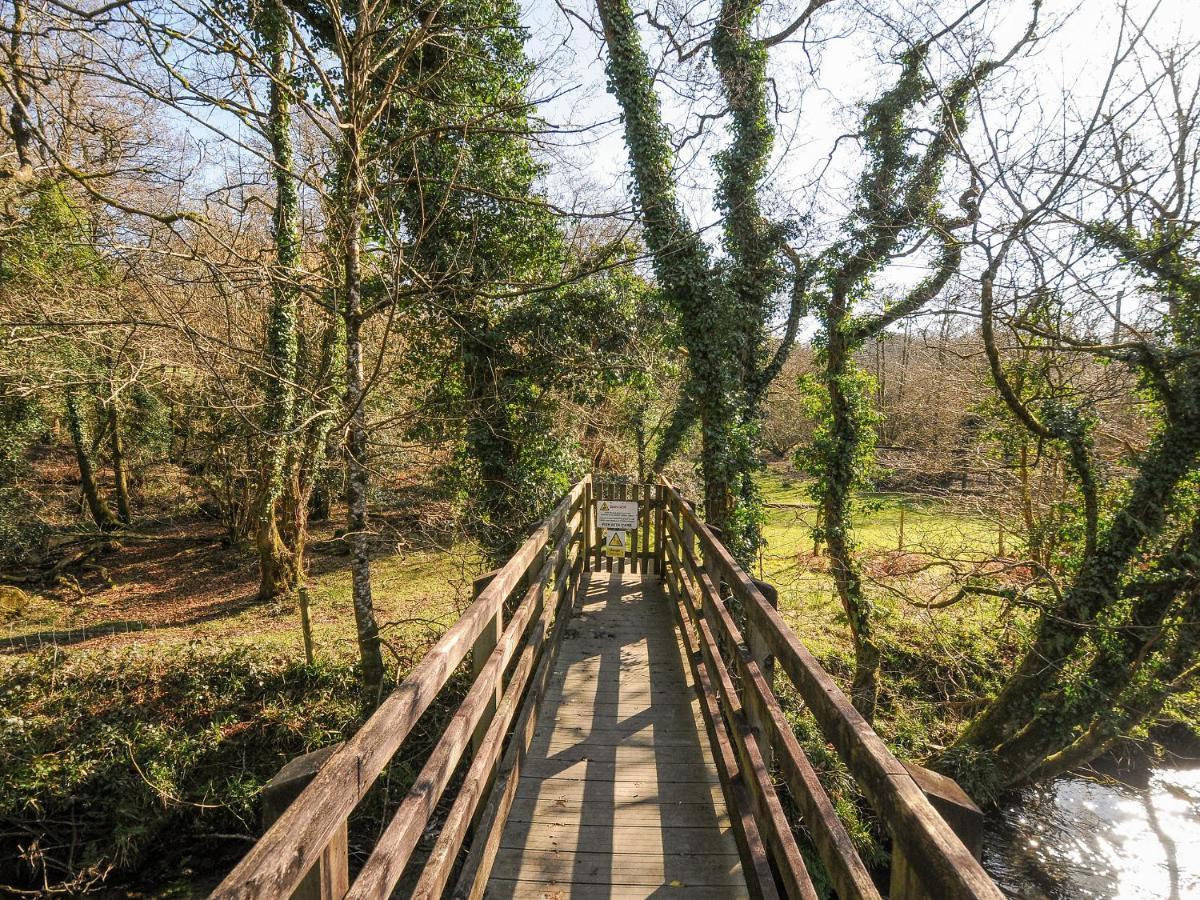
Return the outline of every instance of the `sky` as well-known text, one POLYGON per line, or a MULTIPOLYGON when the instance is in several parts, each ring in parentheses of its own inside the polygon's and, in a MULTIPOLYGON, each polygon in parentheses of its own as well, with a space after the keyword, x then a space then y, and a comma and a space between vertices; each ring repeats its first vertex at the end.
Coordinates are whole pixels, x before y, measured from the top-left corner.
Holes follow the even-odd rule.
MULTIPOLYGON (((779 215, 816 211, 816 221, 828 231, 845 211, 859 163, 854 142, 843 138, 856 128, 861 103, 876 95, 896 70, 888 62, 896 46, 878 22, 853 25, 864 5, 857 0, 839 0, 816 14, 816 30, 828 38, 813 50, 812 62, 798 43, 773 48, 769 73, 782 106, 767 193, 779 215)), ((546 187, 552 199, 563 207, 599 211, 628 208, 627 159, 615 102, 606 92, 600 38, 562 12, 559 3, 585 20, 595 21, 593 0, 524 0, 523 20, 530 32, 529 54, 543 65, 534 92, 544 99, 538 108, 549 124, 564 131, 550 139, 542 151, 551 166, 546 187)), ((1060 130, 1071 130, 1057 110, 1063 92, 1068 90, 1079 108, 1091 109, 1118 41, 1120 20, 1118 0, 1045 0, 1042 15, 1044 37, 997 80, 993 102, 1008 115, 1010 121, 988 120, 992 129, 1011 128, 1015 134, 1044 127, 1048 116, 1060 130)), ((710 228, 718 220, 713 206, 711 154, 727 140, 722 126, 710 126, 707 145, 690 144, 681 159, 679 178, 682 200, 696 226, 710 228)), ((1129 0, 1129 13, 1137 22, 1151 17, 1150 33, 1160 44, 1177 39, 1200 41, 1200 20, 1194 0, 1129 0)), ((1029 6, 1025 0, 993 0, 970 20, 976 30, 1000 48, 1007 48, 1026 25, 1029 6)), ((712 105, 688 108, 663 80, 659 93, 667 119, 677 126, 696 123, 695 110, 712 110, 712 105)), ((909 0, 896 8, 935 7, 947 22, 970 6, 968 0, 934 0, 918 4, 909 0)), ((767 31, 785 20, 801 3, 767 3, 767 31)), ((649 0, 665 19, 670 1, 649 0)), ((947 61, 962 50, 947 41, 947 61)), ((642 0, 634 0, 634 10, 647 8, 642 0)))

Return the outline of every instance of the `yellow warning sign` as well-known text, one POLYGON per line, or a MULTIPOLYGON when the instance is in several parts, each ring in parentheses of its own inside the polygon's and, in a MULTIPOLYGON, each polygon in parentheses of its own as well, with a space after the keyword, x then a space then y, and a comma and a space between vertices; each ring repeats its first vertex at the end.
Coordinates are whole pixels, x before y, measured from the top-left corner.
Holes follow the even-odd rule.
POLYGON ((626 549, 626 534, 622 531, 608 531, 605 537, 605 554, 610 557, 624 557, 626 549))

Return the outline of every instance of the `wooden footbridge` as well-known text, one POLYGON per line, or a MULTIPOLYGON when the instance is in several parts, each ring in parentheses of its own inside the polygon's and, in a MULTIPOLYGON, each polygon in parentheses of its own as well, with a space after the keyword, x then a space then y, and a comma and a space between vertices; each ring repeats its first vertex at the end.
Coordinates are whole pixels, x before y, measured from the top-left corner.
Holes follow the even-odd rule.
POLYGON ((588 478, 578 484, 503 568, 480 580, 470 607, 347 743, 281 772, 283 786, 307 783, 214 893, 213 898, 545 898, 817 898, 808 860, 819 859, 824 882, 841 898, 1001 898, 978 861, 980 813, 951 780, 897 761, 775 610, 768 587, 752 580, 671 484, 610 484, 588 478), (470 667, 471 685, 404 798, 353 878, 347 852, 347 819, 391 760, 404 753, 411 730, 461 667, 470 667), (867 869, 786 719, 774 689, 781 676, 813 717, 891 836, 891 875, 867 869), (608 557, 596 521, 596 506, 610 500, 637 500, 637 519, 623 557, 608 557))

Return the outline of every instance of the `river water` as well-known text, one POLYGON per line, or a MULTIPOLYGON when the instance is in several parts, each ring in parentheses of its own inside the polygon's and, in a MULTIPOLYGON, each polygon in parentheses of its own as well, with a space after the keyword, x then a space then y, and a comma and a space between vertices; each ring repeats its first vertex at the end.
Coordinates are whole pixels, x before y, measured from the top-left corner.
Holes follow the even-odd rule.
POLYGON ((1068 776, 1015 797, 995 815, 985 840, 984 865, 1008 895, 1023 900, 1094 898, 1118 898, 1122 900, 1200 900, 1200 768, 1152 768, 1133 778, 1117 779, 1068 776))

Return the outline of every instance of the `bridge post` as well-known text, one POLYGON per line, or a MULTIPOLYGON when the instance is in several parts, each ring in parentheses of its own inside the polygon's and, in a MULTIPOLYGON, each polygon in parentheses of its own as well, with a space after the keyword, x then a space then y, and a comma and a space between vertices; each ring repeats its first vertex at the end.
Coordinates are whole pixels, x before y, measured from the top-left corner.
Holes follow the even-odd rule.
MULTIPOLYGON (((775 676, 775 660, 767 640, 754 620, 746 615, 745 624, 747 645, 751 657, 760 670, 769 689, 774 694, 775 676)), ((766 768, 770 770, 773 760, 773 753, 770 740, 771 730, 766 725, 768 714, 756 691, 749 689, 745 690, 744 704, 749 724, 755 729, 766 768)), ((778 608, 778 590, 765 581, 754 580, 754 584, 773 608, 778 608)))
POLYGON ((590 556, 592 551, 593 529, 593 477, 589 474, 584 486, 582 514, 582 546, 581 550, 583 563, 583 572, 592 569, 590 556))
MULTIPOLYGON (((473 646, 471 656, 471 677, 473 683, 487 662, 503 634, 503 604, 501 604, 495 615, 483 628, 473 646)), ((485 736, 503 694, 502 686, 498 680, 496 687, 495 696, 491 698, 472 736, 471 744, 472 753, 476 753, 485 736)), ((477 599, 501 570, 494 570, 475 579, 472 586, 472 601, 477 599)))
MULTIPOLYGON (((982 858, 984 819, 982 811, 953 779, 911 763, 903 762, 905 768, 936 810, 977 860, 982 858)), ((889 900, 935 900, 934 896, 923 884, 919 872, 912 866, 897 847, 893 844, 889 900)))
MULTIPOLYGON (((718 600, 722 598, 722 581, 715 554, 707 552, 704 553, 703 567, 718 594, 718 600)), ((723 531, 719 527, 708 525, 708 530, 713 539, 717 541, 723 541, 723 531)))
MULTIPOLYGON (((340 900, 349 889, 348 842, 347 823, 344 819, 316 863, 305 876, 291 896, 292 900, 340 900)), ((262 790, 262 817, 264 831, 274 823, 312 780, 324 762, 344 745, 340 743, 295 758, 286 763, 262 790)))

